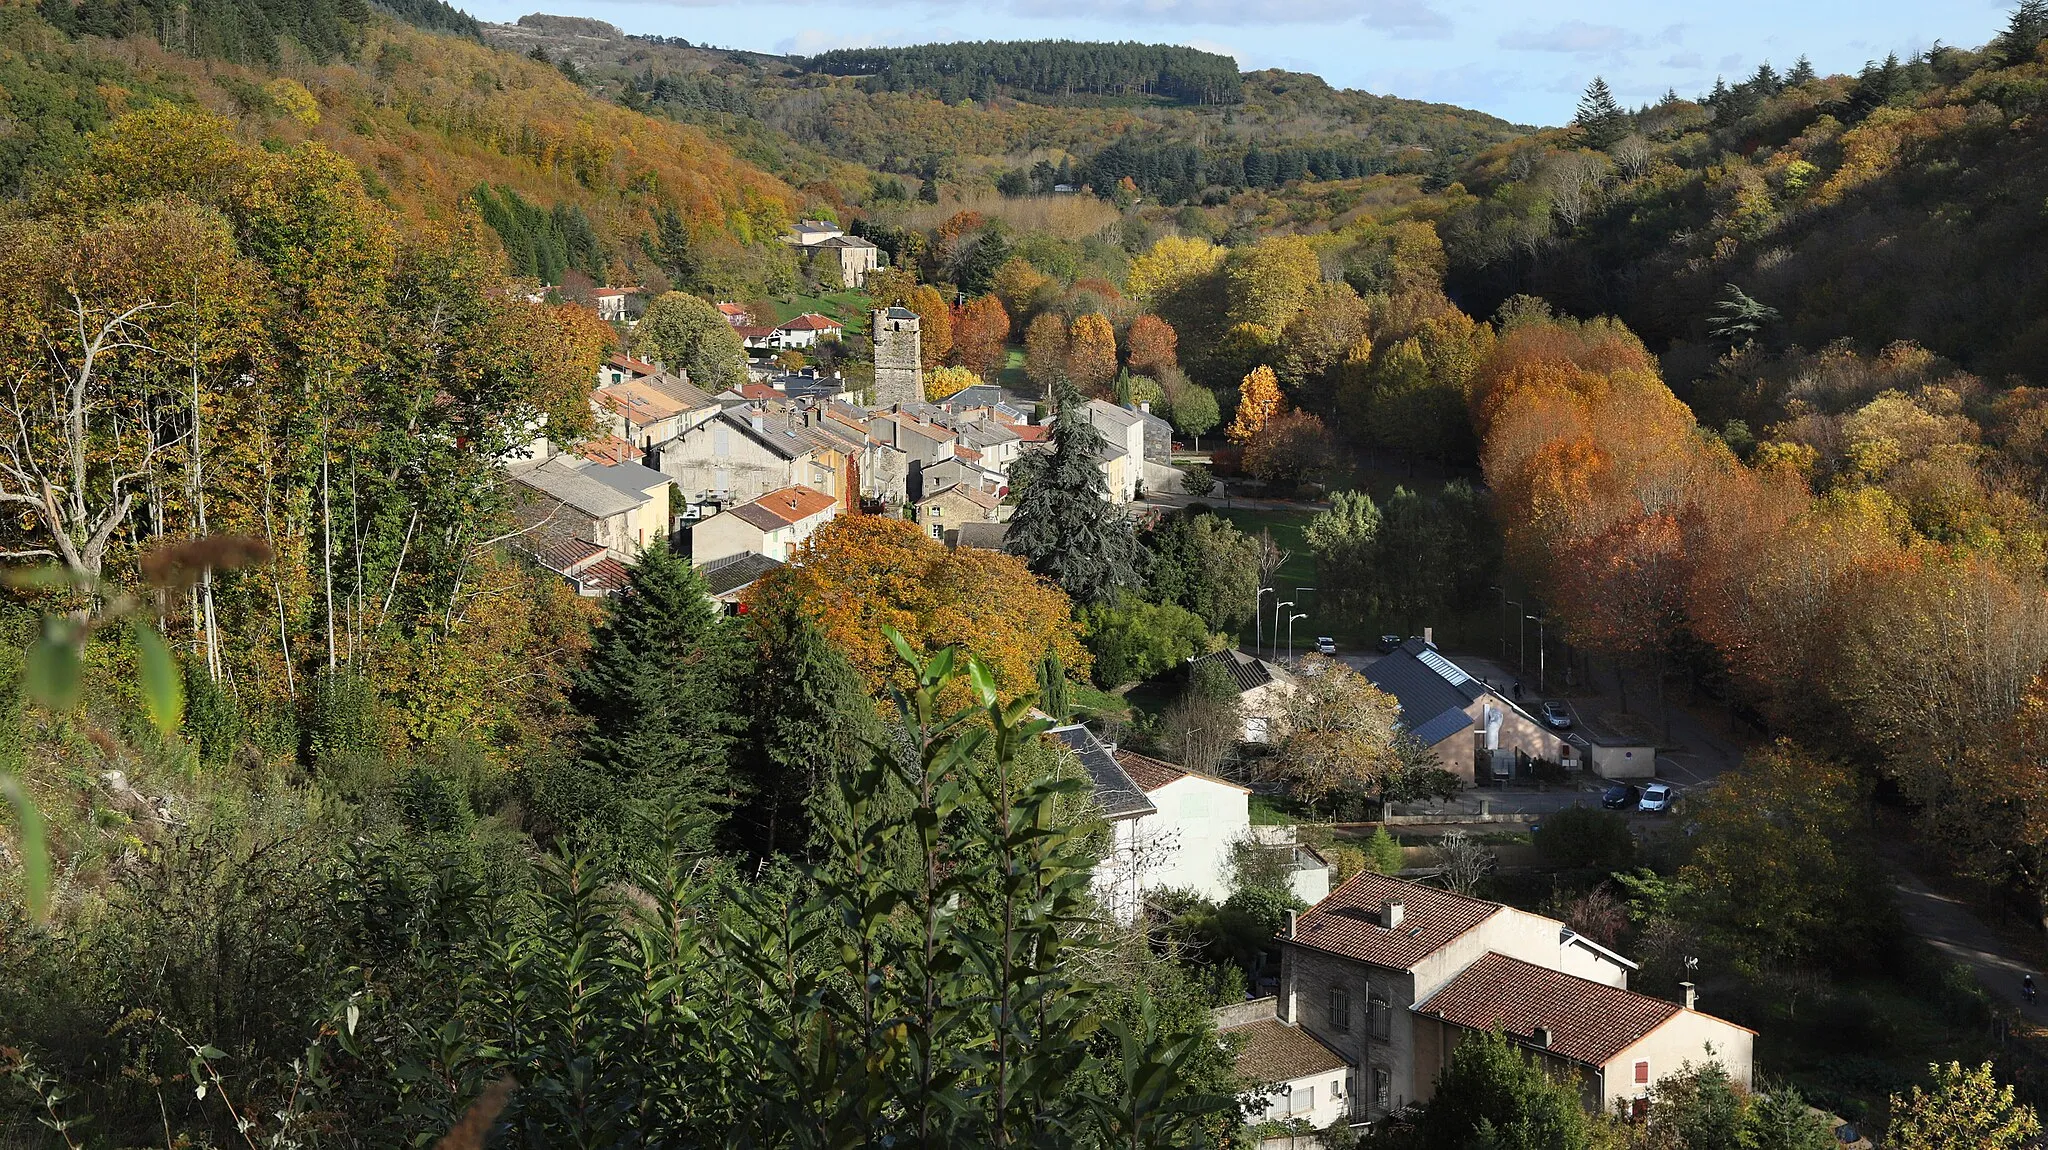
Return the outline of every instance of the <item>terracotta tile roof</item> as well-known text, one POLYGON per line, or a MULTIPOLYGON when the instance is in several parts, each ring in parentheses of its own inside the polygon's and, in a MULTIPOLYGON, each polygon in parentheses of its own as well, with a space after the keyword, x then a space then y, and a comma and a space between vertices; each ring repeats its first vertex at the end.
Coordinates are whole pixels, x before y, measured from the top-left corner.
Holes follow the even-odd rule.
POLYGON ((1487 953, 1413 1009, 1420 1014, 1438 1017, 1471 1030, 1501 1029, 1502 1033, 1529 1040, 1538 1027, 1548 1030, 1550 1052, 1589 1066, 1599 1067, 1682 1011, 1677 1004, 1597 983, 1496 953, 1487 953))
POLYGON ((793 524, 816 515, 833 507, 837 501, 831 496, 804 485, 794 485, 767 493, 742 506, 759 508, 774 516, 785 524, 793 524))
POLYGON ((654 375, 658 370, 654 364, 624 356, 615 355, 608 358, 607 364, 632 374, 639 375, 654 375))
POLYGON ((606 549, 592 542, 580 539, 570 539, 535 548, 534 553, 535 560, 545 567, 560 574, 572 574, 593 560, 606 555, 606 549))
POLYGON ((1178 766, 1132 752, 1120 750, 1116 753, 1118 761, 1140 788, 1148 793, 1185 777, 1187 773, 1178 766))
POLYGON ((792 331, 822 331, 843 329, 843 324, 817 313, 804 313, 780 325, 777 330, 792 331))
POLYGON ((1391 969, 1407 969, 1504 909, 1502 905, 1365 871, 1352 877, 1298 918, 1294 943, 1391 969), (1404 905, 1403 924, 1394 928, 1382 927, 1382 908, 1390 902, 1404 905))
POLYGON ((733 390, 743 398, 750 400, 770 400, 780 398, 782 394, 770 385, 749 381, 741 384, 733 390))
POLYGON ((764 339, 773 334, 775 328, 757 325, 743 325, 734 328, 742 339, 764 339))
POLYGON ((994 511, 1001 505, 998 497, 981 489, 977 486, 964 483, 954 483, 935 492, 918 501, 920 506, 931 502, 950 492, 987 511, 994 511))
POLYGON ((575 449, 579 455, 599 463, 612 464, 627 462, 640 462, 644 455, 629 442, 614 435, 583 442, 575 449))
POLYGON ((686 409, 673 398, 642 380, 628 380, 598 389, 593 396, 594 400, 607 409, 622 415, 634 423, 648 423, 674 417, 686 409))
POLYGON ((1317 1074, 1343 1070, 1349 1065, 1344 1058, 1307 1031, 1271 1018, 1217 1031, 1220 1036, 1227 1036, 1241 1043, 1235 1055, 1236 1072, 1247 1082, 1258 1084, 1285 1082, 1317 1074))
POLYGON ((740 317, 751 318, 749 311, 744 305, 732 302, 720 302, 715 305, 720 313, 728 317, 740 317))
POLYGON ((1044 442, 1048 440, 1051 430, 1049 426, 1039 425, 1020 424, 1012 427, 1021 440, 1028 443, 1044 442))
POLYGON ((606 557, 595 562, 578 572, 574 577, 580 583, 607 593, 615 593, 625 589, 630 581, 630 571, 623 563, 614 558, 606 557))
POLYGON ((1215 776, 1189 770, 1180 766, 1125 750, 1118 750, 1117 757, 1119 762, 1147 794, 1187 776, 1202 779, 1249 793, 1249 788, 1215 776))

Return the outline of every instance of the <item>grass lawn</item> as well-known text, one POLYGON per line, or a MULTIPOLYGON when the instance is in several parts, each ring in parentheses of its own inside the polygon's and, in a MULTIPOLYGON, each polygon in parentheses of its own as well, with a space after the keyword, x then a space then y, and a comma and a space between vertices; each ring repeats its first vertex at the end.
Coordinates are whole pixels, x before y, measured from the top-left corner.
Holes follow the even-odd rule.
POLYGON ((1025 373, 1025 353, 1021 347, 1013 346, 1007 349, 1004 367, 1000 369, 994 382, 998 382, 1004 387, 1020 395, 1037 395, 1037 388, 1025 373))
POLYGON ((848 338, 865 332, 872 301, 865 293, 857 290, 848 290, 817 295, 798 295, 783 299, 772 300, 776 313, 772 318, 772 324, 778 325, 804 313, 822 314, 845 325, 845 334, 848 338))

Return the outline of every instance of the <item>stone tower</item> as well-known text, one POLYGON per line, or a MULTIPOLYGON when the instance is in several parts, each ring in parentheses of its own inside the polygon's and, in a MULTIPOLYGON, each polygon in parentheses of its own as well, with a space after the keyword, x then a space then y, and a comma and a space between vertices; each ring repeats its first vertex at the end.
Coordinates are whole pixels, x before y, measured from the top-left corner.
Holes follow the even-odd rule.
POLYGON ((924 402, 919 315, 906 308, 893 306, 872 312, 873 361, 875 370, 874 403, 883 407, 920 404, 924 402))

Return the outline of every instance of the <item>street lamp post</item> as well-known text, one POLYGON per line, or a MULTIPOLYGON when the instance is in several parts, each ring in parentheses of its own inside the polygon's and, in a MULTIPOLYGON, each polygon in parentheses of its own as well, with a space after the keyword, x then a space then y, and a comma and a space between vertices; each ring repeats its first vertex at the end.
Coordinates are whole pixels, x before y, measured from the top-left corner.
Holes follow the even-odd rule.
POLYGON ((1290 608, 1296 604, 1293 600, 1286 601, 1276 601, 1275 612, 1275 641, 1273 651, 1274 656, 1278 656, 1280 640, 1281 617, 1284 609, 1290 608))
POLYGON ((1288 619, 1288 658, 1291 663, 1292 657, 1292 629, 1295 621, 1306 617, 1306 613, 1296 613, 1290 615, 1288 619))
POLYGON ((1539 625, 1539 693, 1547 693, 1547 670, 1546 647, 1544 639, 1546 619, 1540 617, 1532 616, 1525 616, 1526 620, 1536 621, 1539 625))
POLYGON ((1255 598, 1255 642, 1254 655, 1258 654, 1263 647, 1262 626, 1262 620, 1263 596, 1268 593, 1274 593, 1274 589, 1270 587, 1260 587, 1255 598))

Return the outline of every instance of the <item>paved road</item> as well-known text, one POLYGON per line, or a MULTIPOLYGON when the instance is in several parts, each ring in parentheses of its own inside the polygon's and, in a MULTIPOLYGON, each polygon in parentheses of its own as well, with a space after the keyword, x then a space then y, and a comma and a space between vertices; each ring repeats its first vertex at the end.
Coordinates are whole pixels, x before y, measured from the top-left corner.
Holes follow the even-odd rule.
POLYGON ((1997 1002, 2014 1007, 2036 1024, 2048 1020, 2048 1003, 2027 1007, 2021 992, 2023 975, 2034 972, 2042 990, 2048 990, 2048 981, 2024 961, 2012 955, 2006 942, 1978 919, 1964 904, 1931 888, 1912 874, 1893 866, 1893 884, 1908 927, 1948 957, 1970 969, 1997 1002))

